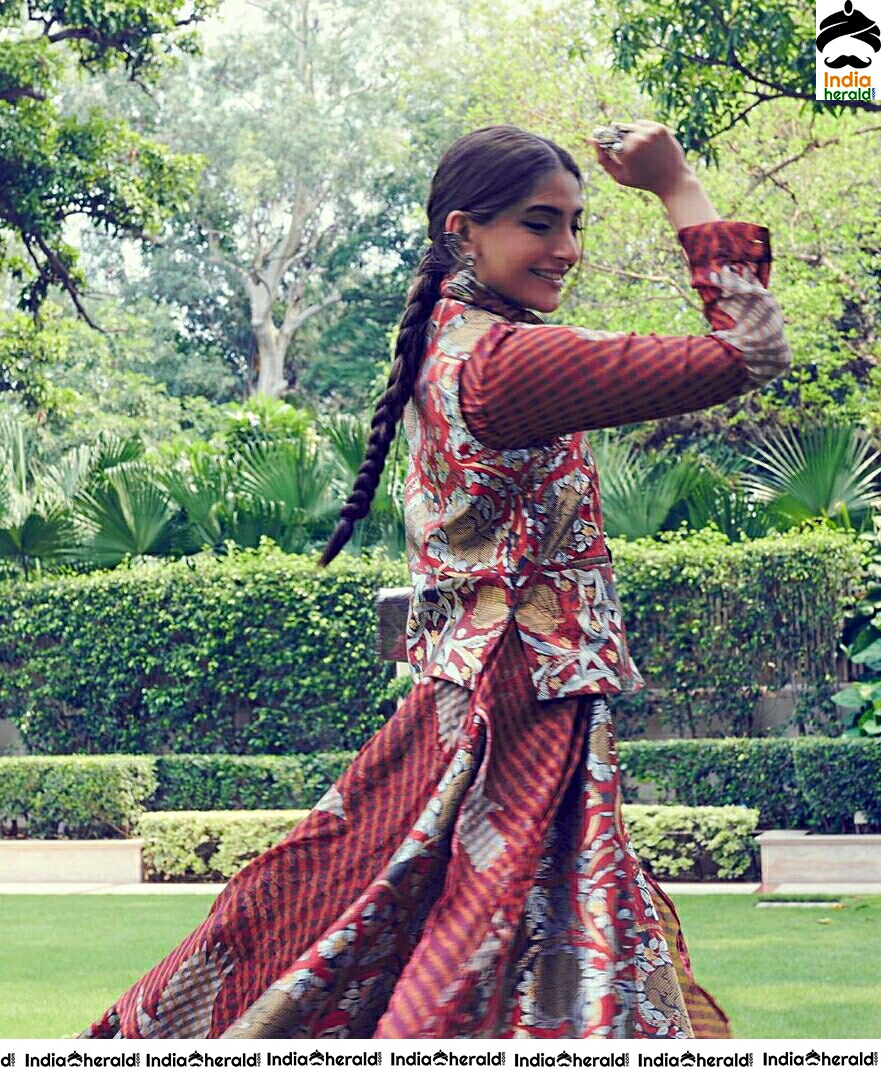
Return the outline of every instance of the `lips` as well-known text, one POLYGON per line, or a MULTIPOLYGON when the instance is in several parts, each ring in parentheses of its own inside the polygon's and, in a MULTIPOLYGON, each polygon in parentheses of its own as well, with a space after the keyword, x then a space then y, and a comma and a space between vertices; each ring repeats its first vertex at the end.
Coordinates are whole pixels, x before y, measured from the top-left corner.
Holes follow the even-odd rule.
POLYGON ((562 285, 563 271, 544 270, 534 269, 530 271, 536 276, 545 281, 558 285, 562 285))

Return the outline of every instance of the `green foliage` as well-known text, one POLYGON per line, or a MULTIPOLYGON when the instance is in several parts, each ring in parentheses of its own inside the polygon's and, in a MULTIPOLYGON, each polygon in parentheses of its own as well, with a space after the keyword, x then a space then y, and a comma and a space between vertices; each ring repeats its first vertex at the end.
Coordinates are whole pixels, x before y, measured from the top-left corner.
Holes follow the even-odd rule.
POLYGON ((62 835, 80 838, 117 838, 129 836, 156 784, 152 759, 124 756, 85 756, 28 758, 0 757, 0 825, 4 834, 24 834, 32 838, 52 838, 62 835))
POLYGON ((757 845, 752 835, 757 825, 758 811, 741 806, 625 806, 624 811, 625 823, 635 851, 641 862, 645 863, 653 876, 662 880, 694 880, 711 879, 732 880, 757 878, 756 867, 757 845))
MULTIPOLYGON (((761 103, 787 98, 802 101, 815 112, 842 113, 849 105, 829 105, 815 101, 815 33, 814 10, 791 0, 776 0, 760 5, 741 4, 730 0, 613 0, 612 8, 616 21, 610 34, 615 67, 633 76, 642 91, 654 101, 663 119, 675 122, 677 136, 687 149, 700 151, 706 160, 714 160, 718 151, 712 140, 741 122, 761 103)), ((875 110, 877 102, 849 102, 856 108, 875 110)))
POLYGON ((691 806, 713 806, 738 805, 755 808, 759 815, 759 826, 764 829, 807 827, 808 808, 796 774, 792 750, 795 740, 775 738, 726 738, 722 739, 684 739, 664 741, 623 741, 618 747, 627 801, 640 797, 635 785, 652 784, 645 797, 649 802, 679 803, 691 806))
POLYGON ((765 504, 772 515, 791 525, 818 518, 837 521, 847 526, 859 527, 874 506, 881 502, 881 454, 874 447, 870 434, 851 426, 815 426, 803 431, 782 431, 764 434, 761 444, 753 447, 746 460, 754 467, 754 474, 743 479, 744 489, 756 499, 765 504))
MULTIPOLYGON (((144 839, 144 862, 147 878, 154 880, 226 880, 257 856, 284 838, 306 811, 258 811, 145 813, 140 820, 137 831, 144 839)), ((739 807, 636 807, 625 808, 626 824, 638 856, 657 877, 694 880, 709 877, 736 879, 745 877, 753 867, 756 846, 750 835, 756 824, 757 812, 739 807)))
POLYGON ((800 789, 808 806, 807 827, 819 832, 849 833, 854 831, 854 814, 858 811, 865 813, 867 824, 875 831, 881 830, 881 740, 826 740, 807 738, 793 741, 792 754, 800 789))
POLYGON ((202 556, 167 564, 146 563, 126 569, 17 586, 0 584, 0 709, 19 726, 32 752, 194 752, 271 753, 356 748, 395 708, 387 693, 389 670, 375 656, 375 589, 404 583, 405 567, 375 559, 340 558, 327 572, 319 572, 312 557, 286 556, 266 543, 256 552, 238 552, 225 558, 202 556))
POLYGON ((878 737, 881 733, 881 560, 881 517, 875 516, 873 531, 864 535, 870 546, 865 586, 860 591, 845 626, 843 636, 843 649, 851 664, 863 666, 855 685, 849 686, 832 696, 832 702, 849 714, 851 726, 845 734, 878 737))
POLYGON ((246 865, 255 857, 283 839, 305 815, 305 810, 253 810, 249 811, 167 811, 142 814, 137 832, 144 838, 143 854, 145 874, 149 880, 226 880, 246 865))
POLYGON ((300 808, 311 805, 304 793, 304 762, 299 756, 270 756, 188 755, 162 755, 155 759, 157 786, 155 794, 149 804, 151 810, 211 810, 300 808))
POLYGON ((65 115, 58 88, 68 56, 89 73, 121 68, 130 79, 153 80, 175 45, 184 52, 195 52, 195 40, 191 33, 179 33, 216 7, 216 0, 199 0, 194 6, 173 0, 100 0, 94 3, 4 4, 0 16, 5 28, 0 46, 0 172, 5 180, 0 207, 0 258, 18 277, 26 277, 26 260, 8 245, 14 236, 32 267, 21 291, 21 305, 37 314, 52 285, 64 289, 84 316, 80 295, 84 282, 75 249, 63 239, 66 219, 80 213, 109 234, 139 236, 155 233, 167 214, 179 209, 194 186, 201 163, 192 154, 173 155, 160 143, 145 138, 125 124, 95 109, 81 116, 65 115))
POLYGON ((853 833, 855 811, 864 811, 872 828, 881 828, 881 742, 807 736, 790 739, 704 739, 651 742, 647 741, 621 742, 619 749, 627 798, 636 797, 636 784, 652 783, 653 788, 647 796, 649 801, 674 802, 697 806, 737 804, 757 808, 761 829, 809 829, 830 833, 853 833))
POLYGON ((341 775, 351 763, 355 756, 355 751, 330 751, 302 754, 299 759, 303 772, 303 783, 302 806, 312 807, 341 775))
POLYGON ((652 541, 614 542, 612 548, 631 651, 649 685, 667 690, 657 708, 680 735, 695 735, 700 727, 722 735, 742 735, 751 732, 753 708, 763 687, 779 688, 794 680, 797 685, 817 686, 833 678, 846 596, 853 592, 861 576, 861 545, 846 533, 825 529, 733 544, 713 529, 692 535, 672 534, 665 543, 652 541))

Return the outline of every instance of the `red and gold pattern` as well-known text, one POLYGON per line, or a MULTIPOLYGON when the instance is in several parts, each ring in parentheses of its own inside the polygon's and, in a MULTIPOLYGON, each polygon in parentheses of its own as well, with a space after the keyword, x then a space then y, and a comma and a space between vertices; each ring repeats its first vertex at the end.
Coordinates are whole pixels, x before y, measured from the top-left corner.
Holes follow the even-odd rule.
POLYGON ((203 923, 83 1034, 93 1038, 423 1038, 427 1037, 646 1038, 727 1037, 727 1019, 693 980, 675 910, 635 859, 622 822, 619 774, 605 696, 639 684, 629 656, 604 538, 596 470, 583 429, 712 404, 772 377, 788 362, 779 309, 765 289, 770 256, 766 231, 755 226, 712 223, 680 233, 714 332, 706 337, 643 338, 542 325, 485 297, 466 303, 451 283, 434 313, 434 330, 406 422, 411 457, 406 499, 408 550, 414 585, 408 641, 411 664, 421 676, 411 694, 309 815, 285 840, 235 875, 203 923))
POLYGON ((405 419, 410 455, 404 506, 413 592, 408 630, 408 657, 415 672, 474 688, 487 653, 512 620, 520 633, 538 700, 633 690, 643 684, 630 657, 603 531, 599 481, 585 430, 709 407, 785 371, 789 358, 778 304, 766 288, 771 253, 766 228, 740 223, 714 222, 679 232, 712 332, 704 336, 666 337, 611 333, 564 326, 536 325, 536 317, 484 293, 468 293, 455 278, 445 284, 434 312, 427 351, 405 419))
POLYGON ((83 1034, 92 1038, 480 1038, 648 1038, 727 1037, 726 1018, 692 978, 674 910, 634 858, 621 817, 619 775, 605 698, 586 696, 538 704, 534 699, 526 658, 513 629, 497 642, 475 693, 448 681, 427 680, 418 686, 307 818, 280 845, 258 858, 228 884, 204 924, 83 1034))

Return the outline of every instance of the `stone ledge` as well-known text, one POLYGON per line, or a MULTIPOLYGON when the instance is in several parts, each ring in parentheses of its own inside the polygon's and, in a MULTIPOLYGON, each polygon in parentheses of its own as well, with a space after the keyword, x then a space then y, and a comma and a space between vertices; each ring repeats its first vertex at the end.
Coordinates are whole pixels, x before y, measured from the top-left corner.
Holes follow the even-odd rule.
POLYGON ((758 835, 761 857, 762 891, 771 891, 782 883, 809 884, 839 883, 844 884, 870 884, 881 883, 881 834, 843 835, 828 835, 812 833, 805 830, 769 830, 758 835))
POLYGON ((97 882, 117 884, 135 884, 143 881, 142 860, 143 839, 109 840, 22 840, 0 840, 0 883, 58 883, 97 882))

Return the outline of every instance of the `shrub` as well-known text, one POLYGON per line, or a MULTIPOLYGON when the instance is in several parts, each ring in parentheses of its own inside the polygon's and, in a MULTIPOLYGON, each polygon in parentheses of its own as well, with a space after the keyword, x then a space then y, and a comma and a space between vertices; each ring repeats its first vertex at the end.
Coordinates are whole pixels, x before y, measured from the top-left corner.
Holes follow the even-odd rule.
POLYGON ((153 562, 114 571, 0 587, 0 710, 18 725, 30 750, 35 753, 166 752, 257 754, 356 748, 393 712, 395 702, 386 689, 395 671, 375 654, 375 592, 381 586, 400 585, 407 575, 403 564, 341 556, 327 571, 319 571, 312 557, 287 555, 265 544, 261 549, 220 558, 204 555, 173 563, 153 562))
POLYGON ((881 830, 881 741, 874 739, 837 739, 804 738, 792 741, 792 753, 797 781, 808 808, 804 827, 820 832, 835 833, 849 833, 854 831, 854 813, 859 810, 864 811, 869 825, 876 831, 881 830))
POLYGON ((301 759, 295 756, 242 756, 218 755, 168 755, 155 758, 157 788, 150 804, 151 810, 220 810, 300 807, 307 805, 304 793, 304 772, 301 759))
POLYGON ((625 821, 636 853, 654 876, 660 879, 697 880, 708 878, 737 879, 757 877, 756 860, 759 848, 752 835, 758 822, 758 811, 737 806, 704 807, 670 806, 626 806, 624 812, 625 821))
MULTIPOLYGON (((805 827, 808 816, 808 806, 797 775, 792 748, 798 740, 770 738, 761 739, 731 738, 686 740, 621 742, 618 747, 627 801, 638 798, 635 784, 651 783, 654 789, 646 796, 650 802, 671 802, 694 806, 740 805, 758 809, 760 826, 764 829, 805 827)), ((838 740, 819 739, 813 743, 817 746, 838 740)))
POLYGON ((340 751, 303 755, 300 759, 303 771, 302 806, 312 807, 339 777, 355 757, 355 751, 340 751))
POLYGON ((294 810, 254 810, 250 811, 172 811, 144 813, 141 817, 137 832, 144 839, 143 858, 146 877, 151 880, 226 880, 259 854, 283 839, 307 812, 294 810))
MULTIPOLYGON (((137 831, 145 840, 143 855, 146 875, 150 880, 226 880, 258 855, 283 839, 308 811, 266 811, 156 812, 143 814, 137 831)), ((757 846, 751 836, 758 814, 738 807, 705 808, 639 806, 625 808, 625 819, 636 853, 657 877, 696 880, 707 877, 742 878, 754 871, 757 846)))
MULTIPOLYGON (((834 678, 846 599, 861 577, 863 546, 848 533, 821 529, 734 544, 713 529, 688 536, 676 534, 666 542, 642 540, 612 543, 615 566, 632 653, 649 684, 667 690, 657 706, 678 734, 694 736, 704 723, 715 735, 749 735, 754 707, 763 687, 780 688, 789 683, 817 687, 834 678)), ((615 702, 617 710, 630 717, 627 701, 615 702)))
POLYGON ((120 756, 73 757, 0 758, 0 825, 7 834, 22 832, 32 838, 52 838, 62 835, 87 839, 128 837, 156 786, 152 759, 120 756))

